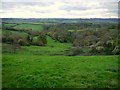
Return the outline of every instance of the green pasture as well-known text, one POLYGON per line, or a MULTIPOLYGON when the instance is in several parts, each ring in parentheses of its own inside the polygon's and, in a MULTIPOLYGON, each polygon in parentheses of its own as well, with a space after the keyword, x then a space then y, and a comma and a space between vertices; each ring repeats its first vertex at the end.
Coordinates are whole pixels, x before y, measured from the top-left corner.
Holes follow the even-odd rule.
MULTIPOLYGON (((51 37, 47 36, 47 45, 43 46, 21 46, 21 47, 17 49, 12 45, 3 43, 2 62, 2 87, 5 88, 117 88, 118 86, 118 55, 108 55, 88 56, 65 56, 65 51, 69 49, 72 45, 71 43, 61 43, 52 39, 51 37)), ((21 24, 14 27, 14 28, 18 29, 22 29, 43 30, 43 26, 38 24, 21 24)), ((26 35, 26 33, 14 31, 8 31, 17 34, 22 34, 26 35)), ((90 48, 84 48, 83 51, 86 52, 90 51, 90 48)), ((37 40, 37 36, 32 39, 37 40)))
POLYGON ((40 24, 21 24, 16 26, 13 28, 20 29, 30 29, 39 31, 43 30, 43 26, 40 24))
POLYGON ((27 33, 23 32, 16 31, 6 30, 2 30, 2 33, 8 32, 13 34, 16 35, 29 35, 27 33))
POLYGON ((3 24, 7 27, 12 27, 18 24, 8 23, 7 24, 3 24))
MULTIPOLYGON (((72 45, 68 43, 62 43, 56 42, 49 37, 47 37, 48 43, 46 46, 23 46, 22 49, 15 51, 18 53, 8 53, 4 52, 3 55, 2 63, 3 69, 2 74, 3 72, 3 88, 114 88, 118 87, 118 56, 112 55, 114 56, 62 56, 55 55, 53 56, 46 54, 45 51, 52 51, 48 53, 51 54, 59 53, 60 55, 60 51, 64 51, 65 50, 72 45)), ((5 46, 9 46, 9 44, 2 44, 5 46)))
MULTIPOLYGON (((27 52, 27 50, 32 53, 37 53, 39 56, 39 54, 44 55, 48 54, 46 55, 53 54, 64 54, 65 52, 63 51, 68 50, 69 47, 73 45, 70 43, 60 43, 52 39, 48 36, 47 37, 47 41, 48 41, 46 46, 22 46, 22 48, 26 50, 27 52)), ((36 40, 37 38, 38 37, 33 38, 36 40)), ((19 53, 24 51, 18 51, 19 53)))
POLYGON ((2 63, 3 69, 2 71, 3 75, 2 81, 3 79, 3 88, 68 88, 66 87, 71 88, 114 88, 118 87, 117 79, 118 77, 118 73, 117 71, 118 67, 118 63, 117 56, 48 56, 50 55, 44 56, 33 55, 19 54, 9 54, 5 53, 7 54, 3 54, 3 59, 2 63))

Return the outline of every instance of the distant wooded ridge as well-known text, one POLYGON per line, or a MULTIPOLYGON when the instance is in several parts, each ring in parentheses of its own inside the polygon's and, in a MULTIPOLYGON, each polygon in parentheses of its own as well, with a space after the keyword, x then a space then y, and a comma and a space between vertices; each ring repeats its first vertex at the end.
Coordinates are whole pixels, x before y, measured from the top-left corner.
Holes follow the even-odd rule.
POLYGON ((7 20, 12 21, 17 21, 22 22, 20 21, 25 22, 36 22, 49 23, 77 23, 86 22, 90 22, 94 23, 92 22, 97 23, 118 23, 119 19, 117 18, 1 18, 1 20, 5 20, 9 21, 7 20))

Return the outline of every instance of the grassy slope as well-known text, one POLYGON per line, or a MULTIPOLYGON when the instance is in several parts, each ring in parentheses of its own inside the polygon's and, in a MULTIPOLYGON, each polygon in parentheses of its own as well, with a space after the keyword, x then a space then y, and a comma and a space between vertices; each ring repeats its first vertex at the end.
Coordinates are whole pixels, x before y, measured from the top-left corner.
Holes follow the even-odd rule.
POLYGON ((40 56, 20 54, 12 54, 14 55, 8 54, 4 54, 3 57, 3 87, 9 88, 13 87, 14 88, 38 88, 43 87, 41 88, 47 87, 45 88, 58 87, 78 87, 82 88, 91 87, 99 87, 103 88, 112 87, 117 87, 117 73, 111 70, 117 68, 118 64, 117 63, 117 57, 115 56, 77 56, 73 57, 65 56, 40 56))
POLYGON ((8 23, 10 24, 4 24, 5 26, 10 27, 17 25, 18 24, 14 24, 8 23))
MULTIPOLYGON (((4 53, 3 56, 3 87, 9 88, 13 87, 14 88, 40 88, 63 87, 84 88, 91 87, 98 87, 102 88, 113 87, 117 87, 117 72, 116 72, 118 64, 117 56, 59 56, 39 55, 33 55, 25 51, 21 51, 23 52, 15 54, 4 53)), ((58 51, 67 49, 71 44, 66 43, 66 44, 55 42, 49 37, 48 36, 48 41, 49 41, 47 46, 43 47, 36 46, 24 47, 22 48, 26 48, 32 52, 37 51, 58 51), (53 44, 54 48, 49 47, 53 44)))
POLYGON ((69 47, 73 44, 69 43, 62 43, 56 42, 48 36, 47 39, 48 42, 46 46, 23 46, 22 48, 26 50, 28 52, 22 51, 17 52, 20 53, 26 53, 31 54, 44 55, 57 54, 64 54, 64 50, 67 50, 68 48, 69 47), (28 53, 29 50, 30 53, 28 53))
POLYGON ((27 49, 36 51, 37 50, 41 50, 54 51, 61 51, 66 49, 72 45, 71 43, 62 43, 56 42, 48 36, 47 37, 47 41, 48 41, 46 46, 41 47, 39 46, 29 46, 31 47, 26 46, 22 47, 27 49), (53 47, 52 48, 52 46, 53 46, 53 47))
POLYGON ((12 34, 19 35, 29 35, 27 33, 23 32, 14 31, 6 30, 2 30, 3 34, 5 32, 11 32, 12 34))
POLYGON ((37 25, 33 24, 21 24, 16 26, 13 28, 20 29, 26 29, 39 30, 43 30, 43 29, 42 25, 36 24, 37 25))

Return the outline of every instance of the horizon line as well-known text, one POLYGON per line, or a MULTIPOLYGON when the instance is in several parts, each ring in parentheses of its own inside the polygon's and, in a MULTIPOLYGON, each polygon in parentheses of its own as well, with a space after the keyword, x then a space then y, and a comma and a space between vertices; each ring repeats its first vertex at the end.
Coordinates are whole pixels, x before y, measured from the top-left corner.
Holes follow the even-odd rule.
MULTIPOLYGON (((22 17, 18 18, 20 17, 15 17, 17 19, 31 19, 29 18, 34 19, 119 19, 119 17, 117 18, 46 18, 48 17, 44 18, 41 17, 37 18, 33 17, 27 18, 20 18, 22 17)), ((14 20, 14 17, 3 17, 5 18, 0 18, 2 19, 7 18, 11 18, 12 19, 13 18, 14 20)))

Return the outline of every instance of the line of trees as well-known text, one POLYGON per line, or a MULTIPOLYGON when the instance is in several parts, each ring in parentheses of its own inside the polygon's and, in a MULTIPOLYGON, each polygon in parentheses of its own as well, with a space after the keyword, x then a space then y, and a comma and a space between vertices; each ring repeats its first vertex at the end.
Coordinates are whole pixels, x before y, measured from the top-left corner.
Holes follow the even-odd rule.
POLYGON ((14 44, 12 45, 17 44, 19 44, 21 46, 28 46, 32 45, 43 46, 47 44, 47 39, 45 34, 43 33, 41 33, 37 31, 33 31, 32 29, 30 30, 20 29, 16 29, 13 27, 2 27, 3 32, 2 35, 2 42, 9 43, 10 44, 14 44), (19 34, 12 33, 11 31, 23 32, 27 33, 27 35, 19 34), (37 37, 35 41, 34 38, 34 37, 37 37))
POLYGON ((75 54, 83 52, 81 51, 82 47, 87 47, 91 48, 90 53, 94 54, 92 55, 99 54, 120 54, 120 34, 118 34, 117 27, 118 29, 117 24, 104 24, 86 23, 62 23, 58 24, 50 24, 43 25, 44 29, 43 31, 35 31, 31 29, 17 29, 13 27, 5 27, 4 25, 3 30, 17 31, 22 32, 28 33, 27 34, 29 35, 17 35, 13 34, 10 32, 4 32, 2 37, 2 41, 7 43, 14 44, 18 44, 22 46, 26 46, 32 45, 43 46, 47 44, 47 40, 46 35, 47 35, 54 39, 55 40, 61 42, 59 43, 71 42, 73 45, 73 47, 77 47, 78 48, 73 48, 71 49, 75 54), (68 30, 73 30, 73 32, 72 32, 68 30), (33 38, 37 37, 36 38, 36 39, 33 38))
POLYGON ((106 25, 100 24, 84 23, 62 23, 64 24, 59 24, 49 25, 45 27, 46 30, 45 31, 47 34, 48 35, 52 37, 53 39, 58 41, 62 43, 66 42, 70 42, 73 43, 73 47, 87 47, 91 48, 91 49, 90 53, 95 54, 120 54, 120 48, 119 44, 120 40, 120 33, 118 36, 118 29, 117 24, 104 24, 106 25), (74 31, 72 32, 68 31, 69 29, 73 29, 74 31))

